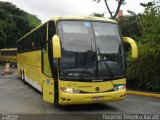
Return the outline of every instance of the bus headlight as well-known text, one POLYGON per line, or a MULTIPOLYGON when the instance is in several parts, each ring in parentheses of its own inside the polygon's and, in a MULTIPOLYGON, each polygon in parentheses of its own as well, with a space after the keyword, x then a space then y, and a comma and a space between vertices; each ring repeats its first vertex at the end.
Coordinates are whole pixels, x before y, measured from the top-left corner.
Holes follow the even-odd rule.
POLYGON ((118 90, 122 90, 126 88, 126 85, 116 85, 115 87, 114 85, 114 90, 117 91, 118 90))
POLYGON ((74 94, 80 93, 80 90, 75 89, 73 88, 69 88, 61 87, 60 89, 62 92, 74 94))

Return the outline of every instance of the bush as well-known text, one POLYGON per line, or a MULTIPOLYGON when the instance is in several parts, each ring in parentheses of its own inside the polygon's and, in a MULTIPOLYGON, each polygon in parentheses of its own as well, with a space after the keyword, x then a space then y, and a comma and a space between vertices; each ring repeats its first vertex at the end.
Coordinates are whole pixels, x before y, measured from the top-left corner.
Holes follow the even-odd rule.
POLYGON ((139 26, 141 29, 142 36, 141 37, 141 41, 140 39, 138 43, 139 53, 139 57, 136 62, 134 60, 134 63, 131 59, 127 58, 128 67, 127 70, 128 75, 129 73, 128 83, 129 87, 131 87, 145 90, 160 91, 160 33, 159 35, 160 27, 160 7, 154 5, 154 6, 147 7, 145 10, 144 15, 142 15, 139 21, 139 26))

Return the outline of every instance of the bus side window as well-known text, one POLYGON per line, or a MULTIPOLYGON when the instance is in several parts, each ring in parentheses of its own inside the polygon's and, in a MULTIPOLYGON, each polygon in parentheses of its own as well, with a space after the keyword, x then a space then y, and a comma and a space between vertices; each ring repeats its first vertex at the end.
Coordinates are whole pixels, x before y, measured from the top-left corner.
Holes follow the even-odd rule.
POLYGON ((43 48, 46 50, 48 49, 48 45, 46 44, 47 40, 47 25, 46 24, 40 29, 39 34, 40 38, 42 47, 43 48))
POLYGON ((40 41, 39 37, 40 39, 39 34, 39 30, 36 30, 33 35, 32 38, 31 44, 32 48, 30 49, 34 50, 32 51, 40 49, 40 41))
POLYGON ((32 46, 33 39, 33 35, 32 32, 29 36, 28 42, 27 40, 28 47, 27 51, 32 51, 33 50, 31 46, 32 46))
POLYGON ((25 47, 26 45, 25 51, 29 51, 30 47, 30 43, 31 37, 29 36, 27 36, 25 40, 25 47))
POLYGON ((57 75, 56 68, 57 64, 56 66, 57 63, 55 59, 54 61, 52 54, 53 55, 52 51, 53 53, 53 49, 52 46, 53 48, 52 43, 52 38, 56 33, 56 29, 54 21, 50 21, 48 27, 48 41, 50 45, 47 47, 49 47, 48 50, 49 48, 48 54, 49 52, 49 60, 51 61, 50 64, 53 68, 52 71, 53 74, 54 72, 54 75, 53 77, 56 78, 54 76, 58 76, 57 75))
POLYGON ((53 36, 54 36, 56 32, 55 29, 55 25, 53 21, 51 21, 49 22, 48 33, 48 41, 51 41, 53 36))
POLYGON ((20 41, 22 42, 21 46, 22 44, 21 49, 22 47, 22 52, 24 52, 25 46, 24 47, 25 43, 25 37, 24 40, 20 41))
POLYGON ((34 35, 35 48, 38 49, 40 49, 40 39, 38 37, 38 31, 36 31, 34 35))
POLYGON ((49 43, 47 39, 48 38, 47 31, 47 27, 48 29, 47 24, 44 24, 46 25, 42 27, 40 31, 41 31, 41 35, 39 36, 41 36, 42 46, 42 73, 47 76, 50 77, 52 77, 52 74, 50 65, 48 47, 49 43))
POLYGON ((22 42, 22 51, 24 52, 26 48, 26 43, 25 45, 26 41, 26 36, 22 42))

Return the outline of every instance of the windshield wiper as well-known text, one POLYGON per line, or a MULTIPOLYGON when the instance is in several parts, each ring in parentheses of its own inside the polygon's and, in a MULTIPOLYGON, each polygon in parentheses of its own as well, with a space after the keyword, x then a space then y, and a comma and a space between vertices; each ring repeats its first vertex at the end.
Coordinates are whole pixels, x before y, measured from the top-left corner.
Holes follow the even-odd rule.
POLYGON ((106 61, 101 60, 102 55, 98 47, 98 53, 100 57, 100 63, 102 61, 103 62, 110 73, 112 78, 114 78, 114 75, 110 67, 106 61))

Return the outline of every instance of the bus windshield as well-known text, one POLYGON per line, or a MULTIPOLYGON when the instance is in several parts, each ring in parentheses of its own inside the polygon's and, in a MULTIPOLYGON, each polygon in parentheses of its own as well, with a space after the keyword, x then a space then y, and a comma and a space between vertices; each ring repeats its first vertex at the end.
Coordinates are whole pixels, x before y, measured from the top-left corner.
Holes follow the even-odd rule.
POLYGON ((109 80, 117 78, 124 77, 124 57, 122 44, 119 33, 117 24, 101 22, 81 21, 62 21, 58 22, 58 34, 61 40, 62 52, 62 56, 60 60, 60 79, 73 80, 79 80, 86 81, 84 80, 100 81, 109 80))

